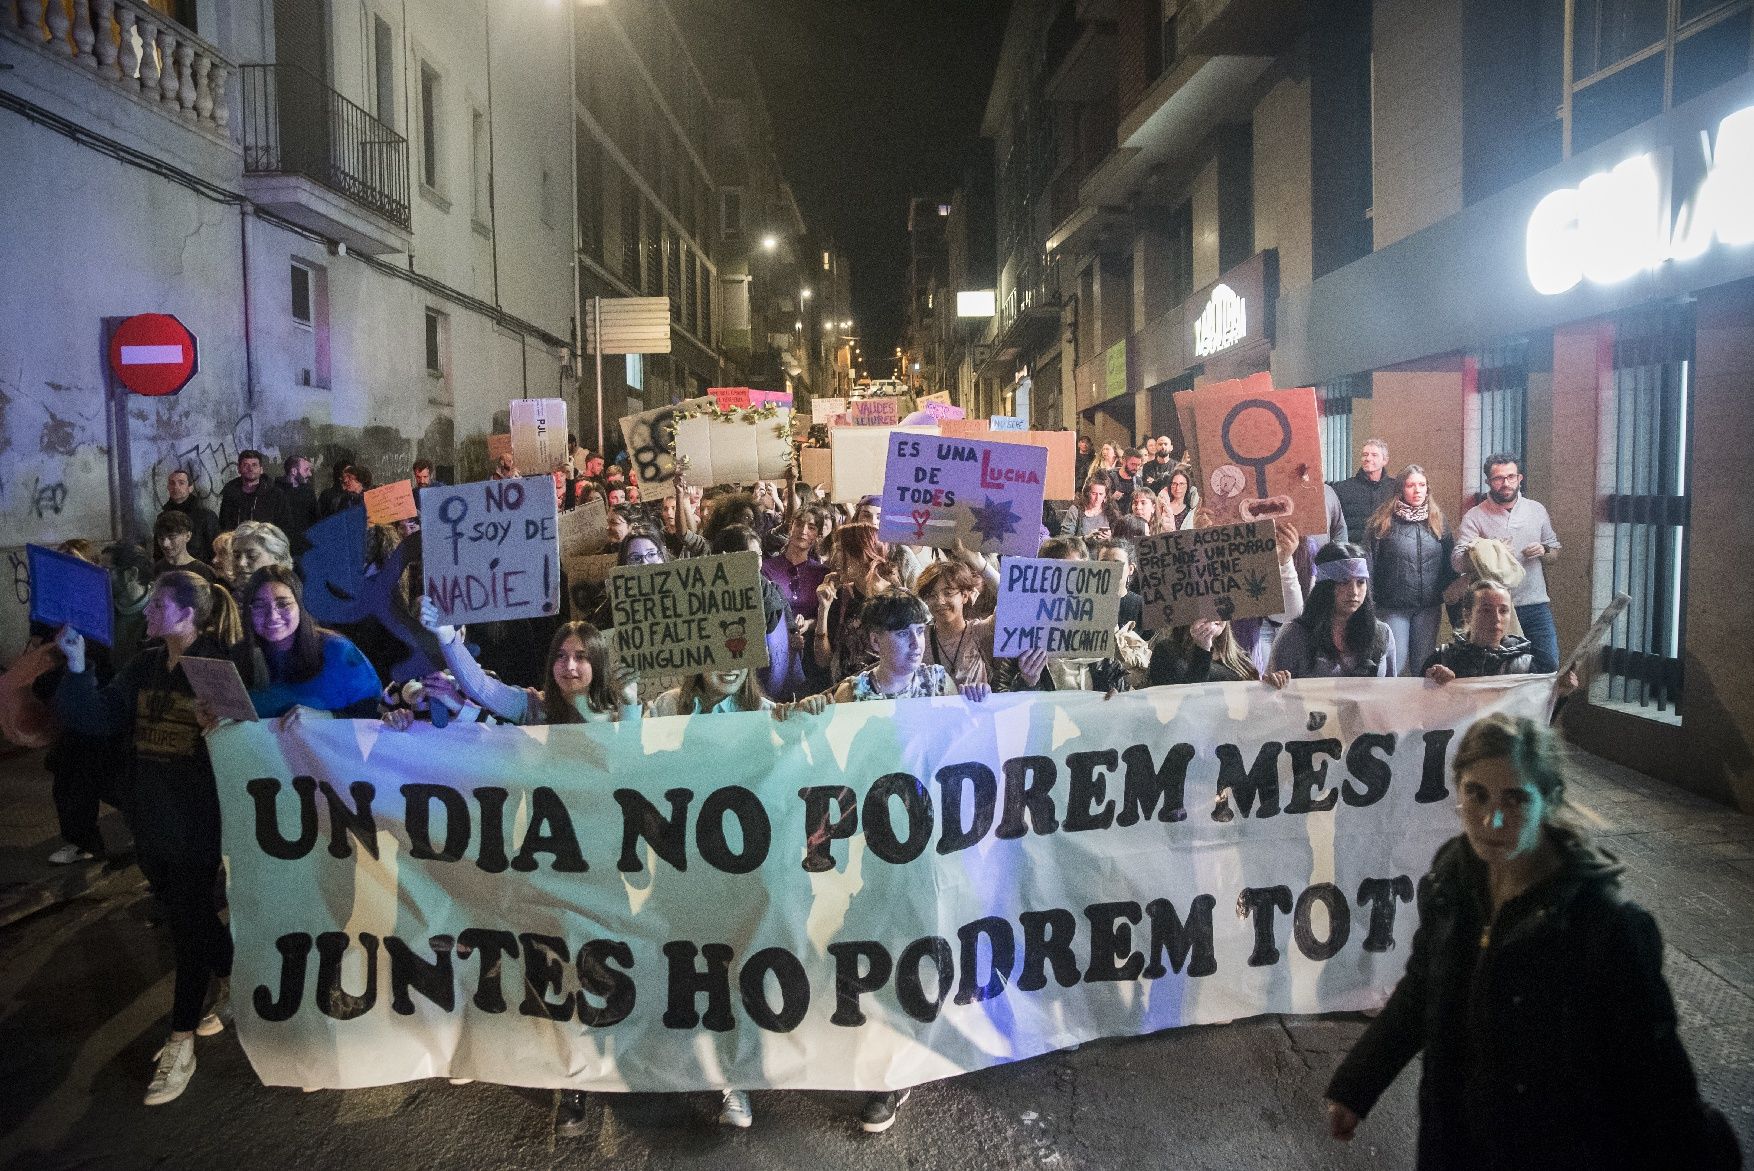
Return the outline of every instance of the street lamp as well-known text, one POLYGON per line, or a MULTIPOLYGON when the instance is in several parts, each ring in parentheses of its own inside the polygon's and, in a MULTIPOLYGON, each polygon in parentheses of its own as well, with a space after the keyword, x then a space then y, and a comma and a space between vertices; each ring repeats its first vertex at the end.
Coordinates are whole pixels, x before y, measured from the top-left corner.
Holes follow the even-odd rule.
POLYGON ((770 234, 762 236, 761 245, 765 251, 772 252, 776 250, 779 242, 777 236, 770 234))
POLYGON ((800 289, 800 301, 808 301, 812 296, 812 290, 806 287, 800 289))

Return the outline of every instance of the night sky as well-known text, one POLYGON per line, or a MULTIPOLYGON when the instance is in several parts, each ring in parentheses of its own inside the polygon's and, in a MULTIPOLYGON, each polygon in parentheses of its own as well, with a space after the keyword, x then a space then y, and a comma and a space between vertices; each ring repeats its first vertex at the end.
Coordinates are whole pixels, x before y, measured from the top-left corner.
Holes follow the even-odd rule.
POLYGON ((809 228, 830 235, 851 261, 855 312, 871 377, 888 376, 884 359, 898 343, 906 293, 906 209, 911 194, 946 198, 955 187, 978 131, 1002 38, 1007 0, 671 0, 689 30, 712 30, 741 41, 758 75, 772 118, 783 172, 792 184, 809 228))

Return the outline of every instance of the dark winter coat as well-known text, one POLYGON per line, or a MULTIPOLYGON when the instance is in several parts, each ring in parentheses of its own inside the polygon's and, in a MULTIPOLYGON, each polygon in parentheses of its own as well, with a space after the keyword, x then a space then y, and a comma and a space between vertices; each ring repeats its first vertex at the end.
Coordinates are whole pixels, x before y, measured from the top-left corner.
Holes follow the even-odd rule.
POLYGON ((1468 678, 1529 673, 1533 670, 1532 647, 1527 639, 1519 635, 1507 634, 1496 648, 1479 647, 1469 641, 1465 635, 1458 634, 1452 641, 1438 648, 1426 658, 1420 669, 1421 674, 1438 665, 1445 666, 1459 678, 1468 678))
POLYGON ((1351 477, 1329 483, 1340 503, 1349 533, 1359 539, 1365 535, 1369 518, 1382 503, 1398 494, 1400 490, 1400 481, 1385 472, 1379 480, 1372 482, 1360 469, 1351 477))
POLYGON ((1147 686, 1153 686, 1242 681, 1259 677, 1240 674, 1214 659, 1211 651, 1200 647, 1190 639, 1185 642, 1167 637, 1155 640, 1151 645, 1147 686))
POLYGON ((1446 528, 1441 538, 1434 536, 1427 522, 1410 522, 1392 516, 1387 530, 1381 537, 1370 537, 1367 547, 1372 571, 1372 594, 1379 609, 1418 610, 1432 608, 1441 604, 1443 591, 1456 576, 1450 562, 1455 538, 1446 528))
POLYGON ((180 503, 167 500, 161 508, 161 512, 174 511, 184 513, 191 522, 193 533, 188 549, 190 555, 204 562, 212 562, 214 537, 221 531, 219 518, 214 512, 198 503, 192 494, 180 503))
POLYGON ((1662 973, 1662 944, 1654 919, 1620 891, 1618 863, 1562 830, 1552 830, 1564 858, 1560 872, 1491 913, 1485 865, 1461 836, 1442 846, 1418 890, 1419 922, 1406 972, 1386 1005, 1336 1071, 1326 1095, 1363 1116, 1416 1053, 1423 1055, 1417 1166, 1420 1171, 1629 1171, 1663 1167, 1703 1169, 1732 1166, 1720 1144, 1729 1130, 1702 1105, 1691 1063, 1677 1035, 1675 1007, 1662 973))
POLYGON ((281 492, 264 476, 253 493, 244 491, 242 478, 231 479, 222 489, 220 498, 219 521, 222 531, 229 531, 247 520, 273 524, 285 533, 288 523, 288 502, 281 492))

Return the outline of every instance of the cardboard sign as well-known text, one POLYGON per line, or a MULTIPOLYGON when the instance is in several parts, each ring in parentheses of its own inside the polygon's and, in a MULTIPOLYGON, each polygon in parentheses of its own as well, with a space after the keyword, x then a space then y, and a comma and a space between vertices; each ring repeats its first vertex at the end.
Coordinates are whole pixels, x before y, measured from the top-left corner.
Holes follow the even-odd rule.
POLYGON ((811 448, 807 447, 800 449, 800 477, 803 483, 819 488, 828 486, 832 480, 832 448, 811 448))
POLYGON ((510 404, 510 419, 512 447, 516 464, 521 472, 527 475, 549 473, 566 466, 569 454, 567 445, 568 423, 567 407, 564 399, 554 398, 512 400, 510 404))
POLYGON ((951 404, 947 401, 939 401, 935 399, 922 401, 920 413, 926 416, 930 420, 936 422, 947 420, 959 420, 965 418, 965 412, 963 408, 951 404))
POLYGON ((1058 501, 1069 501, 1076 498, 1076 435, 1070 431, 1005 431, 991 430, 983 437, 991 442, 1024 444, 1046 448, 1048 454, 1046 489, 1046 499, 1058 501))
POLYGON ((539 617, 559 612, 559 555, 557 505, 550 475, 427 488, 420 497, 421 545, 425 590, 449 625, 539 617))
POLYGON ((842 397, 830 398, 826 397, 814 397, 811 404, 811 422, 827 426, 842 425, 836 421, 846 415, 848 399, 842 397))
POLYGON ((983 552, 1030 556, 1038 549, 1047 465, 1046 450, 1019 444, 1002 444, 896 431, 889 436, 879 535, 883 540, 915 545, 948 546, 961 542, 965 547, 983 552))
POLYGON ((607 539, 607 504, 603 497, 600 496, 558 514, 558 530, 563 561, 572 556, 600 553, 607 539))
POLYGON ((847 405, 847 417, 850 425, 856 427, 892 427, 898 424, 900 416, 898 399, 889 397, 876 397, 850 401, 847 405))
POLYGON ((1324 481, 1316 399, 1313 388, 1262 391, 1257 381, 1219 384, 1190 393, 1202 473, 1202 505, 1210 510, 1218 524, 1291 517, 1302 531, 1325 531, 1324 481))
POLYGON ((831 431, 832 467, 830 498, 834 504, 855 504, 864 496, 876 496, 882 494, 891 432, 883 429, 850 427, 836 427, 831 431))
POLYGON ((363 498, 368 525, 388 524, 418 516, 419 512, 411 480, 404 479, 375 487, 364 491, 363 498))
POLYGON ((1270 615, 1284 611, 1285 605, 1271 520, 1196 529, 1153 536, 1137 542, 1138 588, 1143 600, 1142 626, 1159 632, 1205 619, 1229 620, 1270 615))
POLYGON ((720 485, 749 485, 758 480, 783 478, 790 463, 789 409, 781 407, 775 417, 753 419, 738 416, 727 421, 702 414, 675 419, 675 455, 687 458, 686 482, 704 487, 720 485))
POLYGON ((707 394, 713 398, 720 410, 740 409, 772 403, 789 408, 793 405, 792 392, 754 389, 743 387, 708 388, 707 394))
MULTIPOLYGON (((712 399, 703 397, 628 415, 619 420, 632 470, 640 485, 667 484, 674 480, 675 466, 674 455, 677 423, 682 415, 697 412, 712 404, 712 399)), ((691 474, 690 481, 705 484, 710 482, 698 480, 691 474)))
POLYGON ((220 718, 242 721, 255 721, 258 717, 236 666, 230 659, 185 656, 180 661, 181 667, 197 698, 204 703, 214 715, 220 718))
POLYGON ((768 663, 759 556, 753 550, 652 565, 620 566, 609 572, 608 585, 617 652, 623 664, 642 675, 695 673, 765 667, 768 663))
POLYGON ((1028 421, 1021 417, 995 415, 989 419, 990 427, 992 431, 1016 432, 1029 430, 1028 421))
POLYGON ((994 657, 1009 658, 1037 648, 1051 657, 1106 657, 1112 653, 1123 591, 1124 564, 1112 561, 1072 561, 1005 556, 1001 561, 994 631, 994 657))
POLYGON ((496 465, 502 456, 514 455, 514 447, 512 437, 509 433, 494 433, 487 436, 487 450, 490 463, 496 465))
POLYGON ((925 409, 926 405, 930 403, 939 403, 947 406, 952 402, 950 393, 946 390, 942 390, 919 395, 917 400, 921 409, 925 409))
POLYGON ((608 576, 617 566, 619 556, 614 552, 563 557, 562 566, 568 592, 568 616, 573 621, 591 621, 600 619, 597 610, 603 596, 603 588, 608 576))
POLYGON ((26 547, 28 563, 31 620, 57 627, 65 625, 107 647, 113 645, 113 605, 109 572, 105 569, 74 556, 36 545, 26 547))

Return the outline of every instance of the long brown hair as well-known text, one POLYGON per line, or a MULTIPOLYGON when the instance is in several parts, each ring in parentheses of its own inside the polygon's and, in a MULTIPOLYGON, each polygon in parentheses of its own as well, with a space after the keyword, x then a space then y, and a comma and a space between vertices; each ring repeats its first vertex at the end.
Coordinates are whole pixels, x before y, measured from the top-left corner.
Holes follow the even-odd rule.
POLYGON ((892 587, 901 586, 900 575, 888 560, 888 548, 878 537, 878 527, 865 521, 844 524, 834 532, 834 554, 830 563, 838 562, 844 579, 856 576, 856 580, 843 580, 843 586, 861 584, 872 569, 892 587))
POLYGON ((1428 482, 1426 504, 1428 511, 1427 526, 1435 539, 1442 541, 1447 530, 1443 512, 1431 493, 1429 479, 1424 468, 1416 464, 1408 464, 1395 476, 1401 486, 1371 514, 1366 526, 1369 537, 1378 540, 1387 534, 1393 522, 1396 505, 1404 499, 1403 494, 1406 476, 1417 473, 1428 482))
POLYGON ((584 718, 570 698, 563 693, 554 678, 553 665, 566 639, 575 637, 581 643, 591 670, 591 680, 586 692, 586 703, 593 711, 601 713, 617 713, 619 706, 609 680, 609 658, 608 641, 603 632, 589 622, 571 621, 557 628, 550 642, 544 666, 545 674, 542 696, 547 722, 553 724, 576 723, 584 722, 584 718))
MULTIPOLYGON (((707 702, 709 695, 702 675, 698 673, 684 679, 679 689, 678 714, 692 714, 698 701, 703 711, 713 705, 707 702)), ((754 669, 745 669, 745 680, 734 694, 738 711, 761 711, 763 700, 767 698, 754 669)))
POLYGON ((324 639, 330 632, 319 626, 305 605, 302 582, 291 567, 272 563, 254 572, 243 590, 242 609, 251 612, 248 640, 263 657, 264 665, 268 662, 266 646, 254 629, 253 608, 255 600, 268 586, 278 584, 288 589, 299 609, 299 619, 284 669, 286 682, 304 683, 316 677, 323 668, 324 654, 323 647, 324 639))

